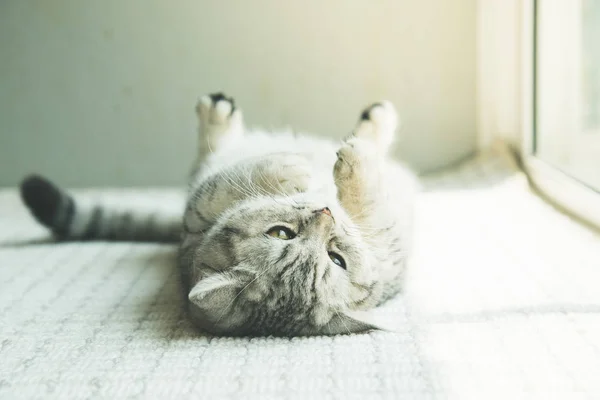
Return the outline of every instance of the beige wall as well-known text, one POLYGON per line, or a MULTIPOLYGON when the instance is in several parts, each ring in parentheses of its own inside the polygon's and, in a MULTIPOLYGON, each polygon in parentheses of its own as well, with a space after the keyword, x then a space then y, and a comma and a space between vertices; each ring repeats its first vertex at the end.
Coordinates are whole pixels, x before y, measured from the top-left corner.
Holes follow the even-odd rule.
POLYGON ((437 168, 472 153, 476 145, 475 68, 476 0, 383 0, 368 2, 327 1, 277 2, 260 0, 231 2, 184 0, 169 2, 156 0, 54 1, 6 0, 0 6, 0 185, 14 185, 28 171, 41 171, 69 186, 110 185, 160 185, 181 183, 193 153, 195 121, 193 107, 198 94, 221 89, 233 95, 244 108, 248 123, 272 126, 292 125, 297 129, 339 137, 348 132, 364 104, 385 97, 395 102, 404 121, 404 140, 398 144, 397 153, 421 170, 437 168))
POLYGON ((521 54, 525 54, 528 61, 533 50, 524 44, 530 45, 524 39, 522 25, 524 21, 523 13, 527 6, 531 7, 531 0, 477 0, 477 58, 478 68, 477 72, 478 112, 478 142, 480 148, 486 148, 498 139, 507 141, 514 145, 520 145, 523 120, 527 115, 521 115, 524 105, 521 100, 524 81, 522 59, 521 54))

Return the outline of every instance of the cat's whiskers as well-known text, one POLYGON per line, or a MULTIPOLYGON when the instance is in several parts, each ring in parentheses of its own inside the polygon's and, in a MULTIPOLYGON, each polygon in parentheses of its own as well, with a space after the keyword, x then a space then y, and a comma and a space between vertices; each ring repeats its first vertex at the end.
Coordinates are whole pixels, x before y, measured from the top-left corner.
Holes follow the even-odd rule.
MULTIPOLYGON (((282 205, 281 204, 277 197, 279 194, 279 197, 285 197, 285 195, 281 193, 273 193, 275 194, 270 193, 264 188, 256 184, 253 180, 250 172, 248 172, 247 178, 250 186, 253 187, 257 197, 267 197, 271 199, 278 204, 282 205)), ((268 182, 267 179, 262 172, 259 170, 256 171, 264 182, 268 182)), ((273 190, 277 191, 274 187, 273 190)))
POLYGON ((246 168, 242 168, 238 170, 231 171, 244 182, 247 186, 248 191, 253 194, 254 197, 268 196, 268 193, 254 183, 252 177, 250 169, 246 168))
POLYGON ((264 182, 269 188, 273 190, 273 194, 282 195, 283 195, 283 189, 279 183, 279 188, 275 187, 261 170, 258 170, 259 177, 261 178, 262 182, 264 182))
POLYGON ((250 180, 244 175, 243 177, 236 169, 230 169, 227 173, 230 178, 230 180, 237 183, 237 185, 243 189, 247 197, 256 197, 257 193, 253 190, 250 184, 250 180))
POLYGON ((278 188, 276 188, 264 174, 261 170, 258 171, 261 177, 269 186, 271 188, 274 190, 275 194, 290 200, 295 204, 297 205, 296 201, 287 193, 285 191, 283 187, 279 181, 277 181, 278 188))
POLYGON ((244 187, 239 183, 235 181, 235 177, 232 172, 227 170, 224 170, 221 172, 226 182, 236 189, 237 189, 240 194, 250 197, 253 197, 253 193, 248 190, 248 189, 244 187))
POLYGON ((269 196, 269 195, 265 190, 254 183, 252 179, 250 170, 245 169, 247 170, 242 171, 251 191, 257 196, 255 197, 265 196, 269 196))
MULTIPOLYGON (((297 205, 297 203, 289 194, 285 193, 285 192, 282 186, 278 183, 280 188, 278 189, 273 186, 269 181, 262 171, 259 170, 257 171, 261 179, 267 184, 268 184, 271 189, 276 193, 273 193, 288 200, 292 202, 297 205)), ((277 198, 273 197, 272 198, 277 202, 277 198)), ((278 204, 280 204, 279 201, 278 204)))
MULTIPOLYGON (((236 189, 239 193, 246 196, 250 193, 234 181, 229 174, 228 170, 224 167, 218 168, 218 169, 208 165, 205 166, 209 169, 211 175, 217 175, 222 176, 225 181, 230 184, 232 188, 236 189)), ((194 196, 195 200, 201 195, 197 192, 194 196)))

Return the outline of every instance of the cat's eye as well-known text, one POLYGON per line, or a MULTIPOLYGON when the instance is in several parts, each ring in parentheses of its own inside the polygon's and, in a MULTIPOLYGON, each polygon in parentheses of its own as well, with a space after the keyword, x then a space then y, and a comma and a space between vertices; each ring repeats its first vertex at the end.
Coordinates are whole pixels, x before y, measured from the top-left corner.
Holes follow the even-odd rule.
POLYGON ((267 235, 278 239, 285 240, 289 240, 293 239, 296 235, 292 230, 286 227, 282 226, 275 226, 267 231, 266 233, 267 235))
POLYGON ((343 258, 338 254, 330 251, 331 252, 328 252, 329 257, 333 263, 344 269, 346 269, 346 264, 343 258))

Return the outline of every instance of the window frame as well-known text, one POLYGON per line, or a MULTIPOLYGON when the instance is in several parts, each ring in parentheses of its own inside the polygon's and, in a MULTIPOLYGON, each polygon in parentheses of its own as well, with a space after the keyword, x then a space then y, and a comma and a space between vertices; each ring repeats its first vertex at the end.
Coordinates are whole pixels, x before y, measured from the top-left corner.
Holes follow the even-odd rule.
POLYGON ((600 193, 573 177, 539 158, 536 154, 538 119, 538 90, 537 73, 539 66, 537 60, 538 24, 537 17, 538 4, 541 0, 526 0, 522 2, 521 19, 521 75, 520 79, 522 112, 521 117, 521 133, 520 152, 523 166, 532 186, 544 197, 558 207, 582 221, 600 230, 600 193))

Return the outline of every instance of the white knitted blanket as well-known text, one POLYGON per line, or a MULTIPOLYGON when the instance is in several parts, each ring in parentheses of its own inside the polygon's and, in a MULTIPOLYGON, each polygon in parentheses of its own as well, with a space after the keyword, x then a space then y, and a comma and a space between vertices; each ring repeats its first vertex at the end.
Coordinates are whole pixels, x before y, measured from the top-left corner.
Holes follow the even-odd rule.
MULTIPOLYGON (((417 251, 411 267, 405 296, 392 301, 383 311, 402 324, 401 332, 318 338, 277 339, 271 338, 244 339, 212 338, 196 333, 183 314, 173 247, 162 245, 118 243, 52 243, 21 207, 15 189, 0 191, 0 399, 172 398, 237 399, 428 399, 600 398, 600 237, 553 209, 529 191, 524 178, 502 151, 479 156, 457 168, 424 178, 426 189, 418 202, 417 251)), ((145 196, 171 195, 144 190, 145 196)))

